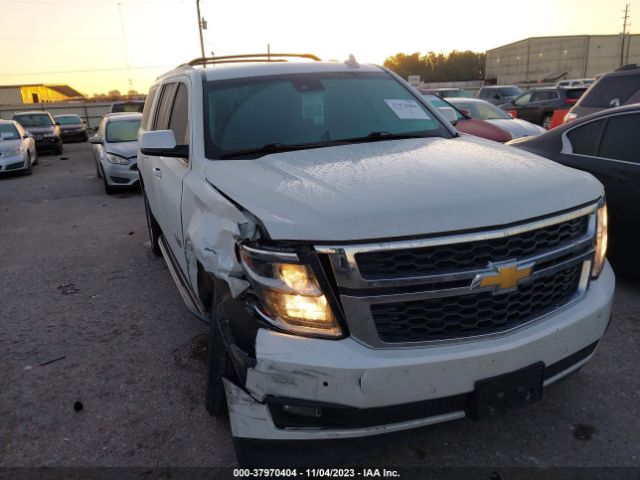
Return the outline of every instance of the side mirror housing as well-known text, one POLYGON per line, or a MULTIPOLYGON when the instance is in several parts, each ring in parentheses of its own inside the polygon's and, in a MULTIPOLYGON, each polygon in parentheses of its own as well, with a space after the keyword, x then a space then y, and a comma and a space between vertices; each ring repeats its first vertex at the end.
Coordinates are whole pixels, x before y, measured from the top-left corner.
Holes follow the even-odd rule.
POLYGON ((101 138, 97 135, 94 135, 89 138, 89 142, 93 144, 102 144, 103 142, 101 138))
POLYGON ((140 137, 140 151, 143 155, 182 158, 188 157, 188 145, 177 145, 173 130, 158 130, 154 131, 143 132, 140 137))
POLYGON ((458 119, 455 110, 451 107, 446 106, 444 107, 437 107, 440 112, 446 119, 448 121, 453 125, 457 124, 458 119))

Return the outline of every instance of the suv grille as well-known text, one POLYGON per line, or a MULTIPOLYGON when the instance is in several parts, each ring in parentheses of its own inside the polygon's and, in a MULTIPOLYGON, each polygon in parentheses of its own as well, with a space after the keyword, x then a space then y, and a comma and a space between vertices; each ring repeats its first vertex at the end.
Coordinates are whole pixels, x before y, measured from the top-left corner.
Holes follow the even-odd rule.
POLYGON ((567 303, 576 292, 581 277, 582 263, 554 274, 541 278, 521 287, 516 291, 507 294, 495 295, 491 292, 396 303, 377 304, 371 305, 371 313, 380 339, 385 342, 413 342, 461 338, 499 332, 510 329, 527 322, 567 303))
POLYGON ((486 268, 489 262, 498 262, 515 258, 520 259, 565 245, 584 235, 588 227, 588 216, 584 216, 536 230, 529 231, 508 237, 414 249, 381 251, 360 253, 355 256, 359 271, 363 278, 369 279, 384 278, 391 276, 405 277, 429 275, 486 268))

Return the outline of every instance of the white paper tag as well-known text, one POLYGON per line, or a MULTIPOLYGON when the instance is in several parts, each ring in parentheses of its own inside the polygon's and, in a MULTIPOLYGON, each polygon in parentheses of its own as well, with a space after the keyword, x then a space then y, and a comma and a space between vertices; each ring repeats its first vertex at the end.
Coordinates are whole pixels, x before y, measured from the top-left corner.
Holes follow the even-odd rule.
POLYGON ((302 100, 303 118, 312 120, 315 125, 324 125, 324 99, 323 92, 305 92, 302 96, 302 100))
POLYGON ((384 99, 385 103, 389 106, 399 119, 407 119, 414 120, 418 119, 429 120, 432 118, 417 104, 418 103, 414 100, 388 99, 384 99))

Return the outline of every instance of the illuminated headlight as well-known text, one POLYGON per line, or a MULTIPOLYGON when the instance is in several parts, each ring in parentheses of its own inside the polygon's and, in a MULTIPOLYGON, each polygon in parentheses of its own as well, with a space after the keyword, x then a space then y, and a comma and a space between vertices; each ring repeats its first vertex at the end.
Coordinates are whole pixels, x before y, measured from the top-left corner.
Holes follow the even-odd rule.
POLYGON ((291 333, 334 338, 342 335, 341 329, 325 296, 320 288, 315 275, 309 266, 299 263, 296 255, 291 254, 286 259, 267 251, 259 251, 251 248, 241 247, 240 256, 245 271, 261 299, 264 312, 274 326, 291 333))
POLYGON ((10 149, 3 152, 1 152, 3 157, 8 157, 20 155, 23 153, 24 149, 25 148, 21 145, 18 146, 10 149))
POLYGON ((127 165, 129 164, 129 160, 112 154, 107 154, 107 161, 113 164, 123 165, 127 165))
POLYGON ((598 208, 597 215, 597 227, 596 238, 595 257, 592 272, 592 277, 597 278, 604 268, 608 241, 608 213, 606 204, 604 204, 598 208))

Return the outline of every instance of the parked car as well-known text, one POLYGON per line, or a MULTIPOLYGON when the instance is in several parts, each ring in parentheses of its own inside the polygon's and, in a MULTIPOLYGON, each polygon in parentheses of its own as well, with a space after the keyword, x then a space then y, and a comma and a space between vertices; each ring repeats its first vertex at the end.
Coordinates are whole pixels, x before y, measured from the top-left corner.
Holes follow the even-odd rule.
POLYGON ((498 85, 494 86, 489 86, 481 87, 476 93, 475 98, 484 100, 496 105, 502 104, 510 101, 523 93, 522 89, 514 85, 498 85))
POLYGON ((125 187, 130 187, 139 183, 139 179, 137 163, 137 137, 142 115, 138 113, 120 113, 106 115, 102 119, 96 134, 89 139, 93 146, 93 154, 96 164, 96 176, 102 179, 105 193, 113 194, 125 187))
POLYGON ((12 120, 16 121, 28 132, 32 134, 36 144, 37 151, 52 151, 57 154, 63 153, 62 135, 61 130, 57 122, 55 122, 51 114, 45 111, 26 111, 13 114, 12 120))
POLYGON ((594 83, 595 79, 567 79, 559 81, 555 84, 555 87, 565 87, 563 88, 572 87, 580 87, 584 86, 587 87, 594 83))
POLYGON ((142 113, 144 105, 144 101, 134 100, 136 101, 128 101, 114 102, 111 106, 110 113, 128 113, 126 112, 135 113, 142 113))
POLYGON ((512 142, 513 146, 545 157, 567 166, 589 172, 600 180, 604 186, 611 220, 612 255, 616 269, 639 272, 640 260, 638 255, 640 240, 640 231, 637 226, 640 221, 640 140, 640 103, 601 111, 581 118, 558 127, 538 137, 512 142))
POLYGON ((460 133, 405 80, 381 67, 348 62, 287 62, 273 54, 194 60, 159 77, 150 89, 141 123, 138 158, 151 249, 164 258, 188 309, 210 324, 205 406, 213 416, 229 411, 229 423, 241 464, 273 462, 273 445, 266 457, 260 457, 262 441, 336 440, 408 429, 463 417, 489 418, 536 401, 546 387, 581 367, 591 358, 610 320, 615 277, 605 258, 606 219, 602 185, 592 176, 513 148, 460 133))
POLYGON ((564 121, 568 122, 591 114, 606 109, 619 106, 640 103, 640 66, 636 65, 628 65, 610 73, 606 74, 599 78, 579 100, 573 106, 565 117, 564 121))
POLYGON ((32 174, 32 165, 36 165, 38 161, 37 153, 34 139, 20 124, 14 121, 4 120, 0 119, 0 172, 17 171, 22 171, 26 174, 32 174))
POLYGON ((60 126, 63 143, 70 140, 78 140, 84 142, 88 140, 87 130, 85 121, 75 114, 63 114, 54 116, 54 119, 60 126))
POLYGON ((513 139, 517 138, 537 135, 546 131, 543 127, 534 124, 522 119, 513 117, 502 109, 486 101, 477 99, 469 99, 455 98, 449 100, 451 104, 459 109, 460 111, 473 119, 485 121, 498 127, 508 132, 513 139))
POLYGON ((499 105, 503 109, 516 112, 517 117, 542 126, 547 130, 551 127, 553 112, 563 108, 567 109, 574 105, 587 89, 586 87, 565 88, 547 87, 531 89, 509 102, 499 105))
POLYGON ((450 121, 455 126, 458 131, 472 135, 503 143, 513 139, 512 135, 507 131, 499 126, 480 119, 476 119, 462 112, 451 103, 435 95, 430 95, 426 94, 422 96, 432 105, 436 108, 443 110, 447 114, 446 110, 452 110, 450 121))
POLYGON ((434 88, 430 89, 421 89, 420 92, 426 95, 436 95, 442 98, 469 98, 472 96, 463 89, 459 88, 434 88))

